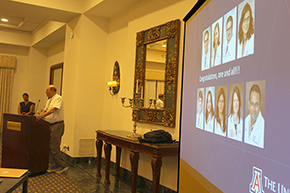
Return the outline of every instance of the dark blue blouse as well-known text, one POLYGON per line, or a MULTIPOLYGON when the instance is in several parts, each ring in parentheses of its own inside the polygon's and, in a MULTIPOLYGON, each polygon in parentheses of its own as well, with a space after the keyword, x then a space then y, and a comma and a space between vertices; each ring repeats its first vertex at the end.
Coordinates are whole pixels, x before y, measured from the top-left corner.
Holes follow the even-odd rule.
POLYGON ((25 106, 25 102, 20 102, 21 110, 20 111, 22 115, 23 112, 28 113, 30 110, 31 105, 35 105, 36 104, 32 102, 28 102, 25 106))

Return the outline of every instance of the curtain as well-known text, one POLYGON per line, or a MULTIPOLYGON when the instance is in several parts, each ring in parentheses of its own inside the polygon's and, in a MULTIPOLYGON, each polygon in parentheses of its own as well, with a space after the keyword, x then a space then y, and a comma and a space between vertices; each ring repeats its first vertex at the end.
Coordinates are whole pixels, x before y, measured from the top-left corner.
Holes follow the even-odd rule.
POLYGON ((0 130, 2 134, 3 124, 3 113, 8 113, 9 111, 9 106, 11 102, 11 97, 13 85, 13 82, 14 70, 16 66, 16 57, 6 56, 0 56, 0 83, 1 87, 0 92, 0 130))
POLYGON ((157 89, 156 98, 157 100, 160 93, 166 94, 164 92, 164 81, 157 81, 157 89))
MULTIPOLYGON (((146 80, 145 83, 145 92, 144 103, 144 107, 147 108, 149 107, 149 99, 155 99, 155 91, 156 83, 157 82, 153 81, 146 80)), ((150 106, 153 107, 153 104, 150 106)))

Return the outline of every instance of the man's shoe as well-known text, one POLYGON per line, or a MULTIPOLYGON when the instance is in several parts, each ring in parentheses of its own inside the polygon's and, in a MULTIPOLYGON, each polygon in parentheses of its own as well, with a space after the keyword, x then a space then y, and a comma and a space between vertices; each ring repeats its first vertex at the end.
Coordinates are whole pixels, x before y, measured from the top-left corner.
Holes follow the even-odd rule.
POLYGON ((59 167, 55 170, 53 171, 56 173, 61 173, 69 169, 67 168, 69 167, 59 167))
POLYGON ((55 166, 50 166, 47 171, 49 173, 55 172, 55 170, 59 169, 55 166))

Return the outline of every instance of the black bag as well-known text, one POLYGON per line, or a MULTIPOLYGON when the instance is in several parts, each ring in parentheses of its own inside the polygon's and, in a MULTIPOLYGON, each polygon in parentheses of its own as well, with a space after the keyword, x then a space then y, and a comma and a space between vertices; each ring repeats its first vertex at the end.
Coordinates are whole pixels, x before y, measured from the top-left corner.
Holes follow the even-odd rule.
POLYGON ((140 137, 137 139, 141 142, 156 143, 171 143, 175 141, 171 139, 173 138, 172 137, 171 134, 163 130, 154 130, 156 131, 147 132, 146 135, 145 133, 143 138, 141 137, 140 137))

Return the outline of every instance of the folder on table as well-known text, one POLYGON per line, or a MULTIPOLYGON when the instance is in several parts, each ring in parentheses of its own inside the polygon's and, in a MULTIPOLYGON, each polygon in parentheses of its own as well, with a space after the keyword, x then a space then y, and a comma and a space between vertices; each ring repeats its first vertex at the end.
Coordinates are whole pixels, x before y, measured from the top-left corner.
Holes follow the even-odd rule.
POLYGON ((19 178, 24 175, 24 174, 28 172, 28 169, 21 169, 5 168, 0 168, 0 177, 18 178, 19 178))

